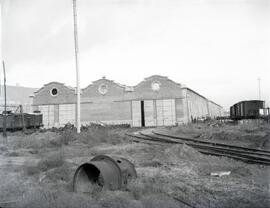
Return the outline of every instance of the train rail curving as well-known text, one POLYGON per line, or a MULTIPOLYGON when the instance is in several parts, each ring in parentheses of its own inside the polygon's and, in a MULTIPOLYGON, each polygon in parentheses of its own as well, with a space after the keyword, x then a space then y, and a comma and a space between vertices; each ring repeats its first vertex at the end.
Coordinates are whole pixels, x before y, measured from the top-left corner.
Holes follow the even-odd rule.
POLYGON ((150 134, 141 132, 138 134, 126 134, 131 137, 132 137, 135 142, 144 142, 150 144, 160 144, 158 145, 167 144, 185 144, 190 146, 194 148, 199 152, 203 154, 210 155, 226 157, 230 158, 248 163, 252 163, 266 165, 270 165, 270 151, 250 148, 243 147, 239 146, 229 145, 218 143, 211 142, 201 141, 197 139, 190 138, 186 138, 160 133, 154 131, 150 134))

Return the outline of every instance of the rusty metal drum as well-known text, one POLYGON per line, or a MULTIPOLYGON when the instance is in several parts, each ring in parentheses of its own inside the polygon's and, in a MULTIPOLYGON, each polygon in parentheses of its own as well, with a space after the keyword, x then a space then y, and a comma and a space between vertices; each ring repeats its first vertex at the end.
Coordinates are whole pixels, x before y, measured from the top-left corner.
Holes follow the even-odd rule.
POLYGON ((73 179, 73 188, 75 192, 86 193, 90 193, 94 185, 96 186, 112 190, 116 190, 120 189, 125 188, 128 183, 133 179, 137 178, 137 174, 133 164, 128 160, 124 158, 118 157, 112 157, 105 155, 99 155, 91 159, 89 163, 85 163, 79 166, 75 172, 73 179))

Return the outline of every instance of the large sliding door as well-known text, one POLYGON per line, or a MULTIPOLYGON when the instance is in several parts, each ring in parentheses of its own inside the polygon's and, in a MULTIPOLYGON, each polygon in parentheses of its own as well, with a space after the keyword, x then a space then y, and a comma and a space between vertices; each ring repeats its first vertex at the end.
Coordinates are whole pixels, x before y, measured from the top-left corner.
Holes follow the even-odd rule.
POLYGON ((153 100, 145 100, 144 103, 144 110, 145 122, 145 126, 155 126, 156 124, 156 119, 154 117, 155 112, 154 111, 154 104, 153 100))
POLYGON ((39 106, 39 109, 41 113, 43 116, 43 122, 44 128, 49 128, 54 127, 54 105, 43 105, 39 106))
POLYGON ((175 125, 176 121, 175 104, 175 100, 173 99, 166 99, 168 100, 163 100, 163 109, 164 115, 163 113, 164 117, 164 125, 167 126, 175 125))
POLYGON ((76 110, 76 105, 74 104, 61 104, 59 107, 59 120, 60 126, 63 126, 68 123, 75 124, 76 110))
POLYGON ((157 122, 157 126, 171 126, 176 124, 176 119, 175 100, 173 99, 165 99, 161 100, 156 100, 156 108, 157 122))
POLYGON ((172 126, 176 124, 176 114, 175 99, 161 99, 159 100, 152 100, 136 101, 132 101, 132 124, 134 127, 149 126, 172 126))
POLYGON ((142 123, 141 116, 141 101, 132 101, 132 126, 136 127, 140 127, 142 126, 141 123, 142 123))

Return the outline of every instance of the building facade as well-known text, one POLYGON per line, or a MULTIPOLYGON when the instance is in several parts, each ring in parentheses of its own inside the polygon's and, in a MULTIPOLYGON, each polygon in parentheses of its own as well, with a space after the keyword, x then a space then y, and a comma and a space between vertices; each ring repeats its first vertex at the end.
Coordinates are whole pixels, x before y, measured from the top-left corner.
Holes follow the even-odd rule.
MULTIPOLYGON (((91 123, 122 124, 129 124, 134 127, 149 126, 170 126, 187 123, 196 118, 209 116, 210 117, 223 116, 223 108, 192 90, 163 76, 154 75, 145 79, 137 85, 132 87, 119 84, 105 78, 95 81, 85 88, 81 90, 81 121, 83 126, 91 123)), ((44 127, 46 128, 63 126, 67 123, 75 124, 76 118, 76 90, 61 83, 56 82, 52 82, 45 85, 34 94, 33 101, 33 109, 41 111, 43 118, 44 127)))

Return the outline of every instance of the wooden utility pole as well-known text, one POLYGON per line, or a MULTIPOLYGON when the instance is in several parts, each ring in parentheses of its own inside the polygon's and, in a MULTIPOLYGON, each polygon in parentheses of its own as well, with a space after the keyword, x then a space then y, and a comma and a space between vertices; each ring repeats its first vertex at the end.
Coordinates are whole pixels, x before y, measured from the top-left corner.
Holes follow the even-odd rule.
POLYGON ((6 128, 7 116, 6 101, 6 79, 5 64, 3 60, 2 64, 3 64, 4 80, 4 106, 3 121, 3 136, 6 137, 7 137, 6 128))
POLYGON ((258 84, 259 96, 259 100, 261 100, 261 95, 260 82, 261 80, 259 76, 258 80, 258 84))
POLYGON ((25 132, 26 131, 25 122, 24 116, 23 107, 22 105, 19 105, 21 118, 22 127, 22 131, 25 132))
POLYGON ((74 33, 75 51, 75 57, 76 71, 76 75, 77 93, 77 109, 76 107, 77 113, 77 122, 76 120, 77 133, 80 133, 81 124, 80 119, 80 79, 79 66, 79 62, 78 58, 79 54, 78 40, 77 23, 77 4, 76 0, 73 0, 73 13, 74 29, 74 33))

